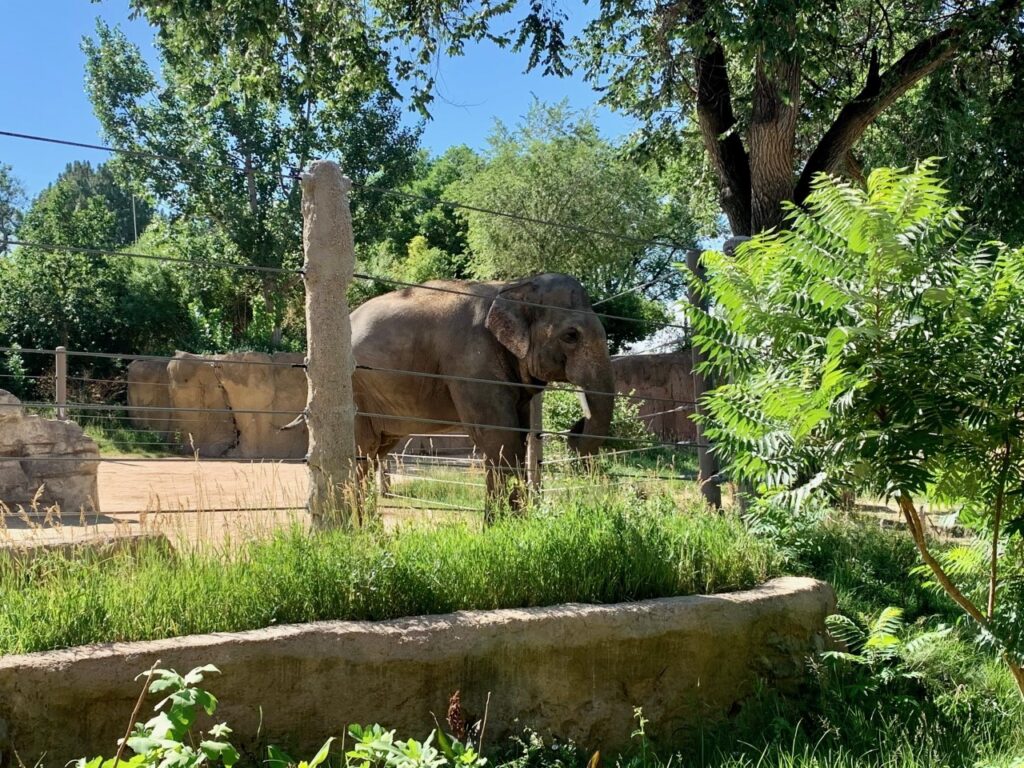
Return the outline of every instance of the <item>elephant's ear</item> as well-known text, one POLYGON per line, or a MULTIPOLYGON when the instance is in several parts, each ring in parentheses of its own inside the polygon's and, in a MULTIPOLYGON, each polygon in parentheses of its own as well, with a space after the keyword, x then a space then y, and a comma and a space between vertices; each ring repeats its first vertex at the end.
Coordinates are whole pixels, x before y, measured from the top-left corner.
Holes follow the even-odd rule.
POLYGON ((502 290, 492 303, 485 321, 485 327, 492 332, 499 342, 519 359, 525 359, 530 345, 530 333, 527 306, 520 302, 528 301, 529 285, 518 284, 502 290))

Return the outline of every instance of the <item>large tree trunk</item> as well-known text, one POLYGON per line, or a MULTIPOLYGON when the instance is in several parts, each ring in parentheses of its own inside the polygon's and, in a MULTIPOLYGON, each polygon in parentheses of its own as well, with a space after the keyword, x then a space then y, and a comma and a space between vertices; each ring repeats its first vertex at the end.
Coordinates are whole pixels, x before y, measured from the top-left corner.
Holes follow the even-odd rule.
POLYGON ((800 64, 795 61, 777 61, 767 65, 759 56, 756 65, 752 115, 749 137, 751 198, 751 232, 760 232, 779 225, 783 218, 782 202, 792 199, 794 184, 794 159, 796 128, 800 94, 800 64))

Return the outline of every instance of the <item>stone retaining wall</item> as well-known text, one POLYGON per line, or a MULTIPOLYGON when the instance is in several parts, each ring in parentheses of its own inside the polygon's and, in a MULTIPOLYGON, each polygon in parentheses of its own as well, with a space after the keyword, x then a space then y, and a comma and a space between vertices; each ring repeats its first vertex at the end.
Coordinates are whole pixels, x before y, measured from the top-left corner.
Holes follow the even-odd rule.
MULTIPOLYGON (((617 750, 627 745, 633 724, 633 706, 642 706, 654 734, 678 738, 701 723, 733 714, 760 680, 787 690, 802 681, 807 657, 824 647, 824 617, 834 610, 834 595, 828 584, 805 578, 781 578, 748 592, 654 600, 605 606, 571 604, 545 608, 470 612, 379 622, 328 622, 146 642, 91 646, 62 651, 0 658, 0 766, 15 765, 14 751, 27 766, 45 752, 44 766, 57 767, 78 756, 113 755, 141 686, 134 677, 157 661, 182 673, 200 664, 214 663, 224 674, 209 676, 208 685, 222 703, 216 717, 233 726, 237 744, 252 744, 257 735, 308 757, 330 735, 341 735, 347 723, 380 723, 421 739, 434 727, 433 713, 443 720, 450 694, 459 689, 466 709, 479 715, 491 692, 488 740, 491 744, 524 726, 579 742, 588 749, 617 750)), ((139 718, 148 718, 153 697, 139 718)))

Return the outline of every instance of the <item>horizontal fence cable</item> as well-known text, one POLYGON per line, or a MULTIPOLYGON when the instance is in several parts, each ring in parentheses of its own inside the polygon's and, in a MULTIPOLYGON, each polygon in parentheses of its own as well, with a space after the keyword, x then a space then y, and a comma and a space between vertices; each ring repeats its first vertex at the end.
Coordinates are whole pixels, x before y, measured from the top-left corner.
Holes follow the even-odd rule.
MULTIPOLYGON (((64 353, 70 357, 77 357, 166 362, 176 361, 188 364, 216 366, 241 365, 253 365, 283 367, 302 367, 302 364, 272 361, 209 359, 209 356, 190 358, 163 356, 102 353, 68 350, 64 353)), ((543 386, 525 383, 463 376, 369 366, 356 364, 356 369, 382 373, 506 386, 541 390, 543 386)), ((617 397, 639 401, 671 403, 677 405, 695 405, 696 401, 662 397, 592 390, 574 387, 557 387, 548 391, 560 391, 617 397)), ((26 348, 0 347, 0 353, 16 352, 30 354, 55 355, 57 350, 26 348)), ((140 385, 176 386, 159 382, 135 381, 140 385)), ((119 380, 101 380, 94 381, 105 383, 118 383, 119 380)), ((87 379, 79 377, 68 377, 86 381, 87 379)), ((194 387, 199 385, 188 385, 181 388, 194 387)))
MULTIPOLYGON (((498 296, 484 295, 448 287, 410 282, 388 277, 371 275, 360 272, 354 272, 353 277, 357 279, 394 285, 407 288, 420 289, 457 295, 465 296, 485 301, 494 301, 498 296)), ((639 323, 660 329, 671 328, 687 331, 691 330, 689 326, 661 321, 653 321, 639 318, 595 312, 596 317, 617 321, 639 323)), ((507 303, 581 314, 585 314, 589 310, 584 310, 517 299, 500 298, 507 303)))
MULTIPOLYGON (((296 411, 282 411, 265 409, 193 408, 158 406, 140 406, 97 404, 67 403, 66 407, 103 412, 112 411, 132 410, 145 413, 151 412, 160 413, 173 412, 265 415, 296 416, 296 411)), ((374 419, 409 421, 424 424, 432 424, 448 426, 461 426, 466 428, 521 433, 526 434, 555 435, 565 437, 573 436, 566 432, 551 430, 542 430, 538 431, 525 427, 467 422, 447 419, 438 419, 414 415, 388 414, 358 411, 354 415, 374 419)), ((657 441, 608 435, 595 435, 585 434, 579 436, 607 441, 648 444, 652 447, 660 446, 669 447, 689 447, 688 443, 657 441)), ((40 402, 25 402, 23 403, 0 403, 0 407, 53 408, 57 407, 56 403, 40 402)))
POLYGON ((559 386, 549 389, 544 385, 471 377, 452 374, 444 374, 369 366, 356 364, 355 369, 367 371, 436 379, 460 381, 470 383, 481 383, 537 390, 548 392, 558 391, 572 393, 581 393, 591 395, 612 396, 641 401, 665 402, 680 405, 695 405, 695 401, 680 400, 669 398, 585 389, 571 386, 559 386))
POLYGON ((410 507, 406 505, 398 505, 399 508, 405 508, 427 510, 435 509, 440 507, 444 510, 474 512, 482 511, 477 508, 462 506, 444 502, 396 494, 389 492, 381 495, 381 498, 387 500, 392 499, 405 500, 423 503, 430 506, 410 507))
POLYGON ((69 252, 92 257, 113 257, 134 258, 193 266, 226 268, 242 271, 275 274, 303 274, 303 269, 288 269, 255 265, 239 264, 231 262, 212 260, 198 260, 174 257, 145 254, 107 249, 45 243, 15 239, 7 239, 6 244, 29 248, 33 248, 50 252, 69 252))
POLYGON ((47 462, 62 461, 116 463, 134 463, 138 462, 147 463, 157 462, 202 464, 207 463, 245 463, 261 465, 284 464, 306 464, 306 459, 271 458, 215 457, 176 456, 162 457, 136 457, 120 456, 108 457, 104 456, 94 457, 75 455, 37 455, 33 456, 9 457, 0 457, 0 462, 16 462, 20 463, 36 461, 43 461, 47 462))
MULTIPOLYGON (((170 362, 175 361, 189 364, 215 366, 244 365, 294 368, 304 367, 302 363, 294 363, 274 361, 209 359, 209 356, 182 357, 118 353, 108 353, 68 350, 64 353, 69 357, 75 357, 132 361, 137 360, 159 362, 170 362)), ((50 355, 57 355, 56 350, 52 349, 22 348, 16 347, 0 347, 0 353, 12 353, 50 355)), ((302 354, 300 353, 276 353, 280 354, 302 354)))
POLYGON ((468 487, 481 488, 486 488, 486 484, 473 482, 455 480, 433 477, 420 474, 416 474, 401 472, 392 472, 388 475, 393 478, 404 478, 418 481, 429 482, 468 487))
MULTIPOLYGON (((594 457, 603 459, 614 456, 633 454, 645 452, 656 449, 660 450, 664 447, 659 445, 651 447, 643 447, 601 452, 594 457)), ((589 460, 593 457, 572 456, 570 457, 548 460, 541 460, 541 465, 546 467, 554 465, 565 464, 589 460)), ((680 449, 692 447, 685 443, 677 443, 676 446, 680 449)))

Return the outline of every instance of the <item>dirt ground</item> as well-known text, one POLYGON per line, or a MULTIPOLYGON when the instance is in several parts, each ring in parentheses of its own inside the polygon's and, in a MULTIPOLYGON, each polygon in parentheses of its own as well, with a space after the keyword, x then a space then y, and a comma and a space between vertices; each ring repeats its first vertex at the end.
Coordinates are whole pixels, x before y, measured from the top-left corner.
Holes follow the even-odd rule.
MULTIPOLYGON (((65 515, 11 515, 0 519, 0 546, 67 546, 85 541, 104 542, 142 537, 164 537, 176 546, 198 543, 218 545, 263 535, 289 525, 309 526, 310 520, 304 509, 307 495, 307 467, 298 463, 235 461, 209 461, 173 458, 159 461, 110 460, 101 462, 98 472, 100 513, 65 515)), ((391 525, 416 517, 445 516, 443 511, 419 511, 379 506, 378 513, 391 525)))

